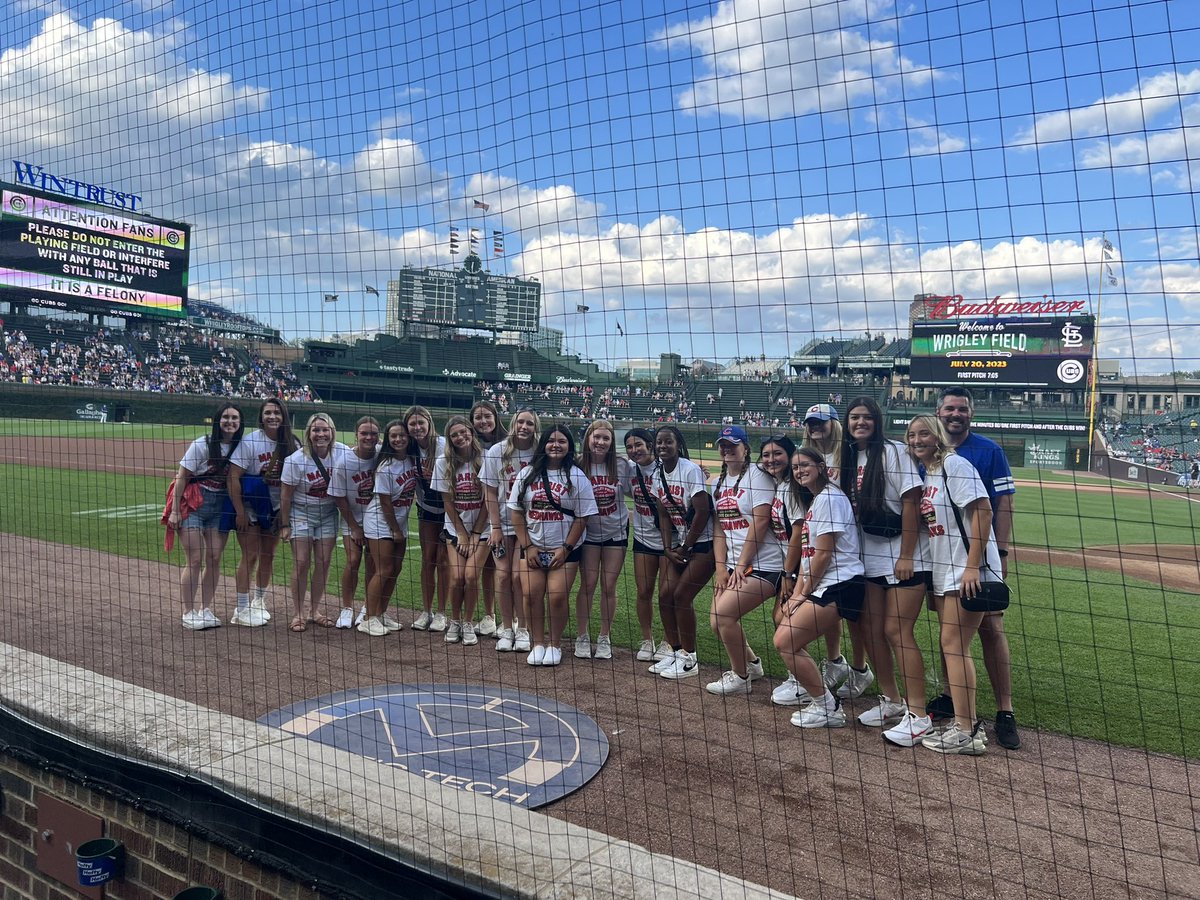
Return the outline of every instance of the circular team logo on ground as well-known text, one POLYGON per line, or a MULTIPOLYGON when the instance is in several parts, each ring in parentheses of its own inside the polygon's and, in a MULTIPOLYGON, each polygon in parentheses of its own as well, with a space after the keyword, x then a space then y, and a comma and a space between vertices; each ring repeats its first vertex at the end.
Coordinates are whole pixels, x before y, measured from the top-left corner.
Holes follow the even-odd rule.
POLYGON ((297 703, 261 717, 258 722, 391 765, 446 786, 530 808, 545 805, 580 788, 598 773, 606 760, 609 747, 606 735, 591 718, 571 707, 534 695, 485 686, 420 684, 386 686, 344 692, 297 703))

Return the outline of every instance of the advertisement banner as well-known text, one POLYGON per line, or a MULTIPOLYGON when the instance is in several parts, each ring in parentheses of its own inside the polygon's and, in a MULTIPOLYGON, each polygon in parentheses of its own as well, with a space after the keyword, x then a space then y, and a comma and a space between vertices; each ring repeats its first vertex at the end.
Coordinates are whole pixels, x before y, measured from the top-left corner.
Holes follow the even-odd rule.
POLYGON ((1093 351, 1095 325, 1093 315, 1082 315, 1065 318, 1030 318, 1016 317, 924 320, 913 322, 910 377, 913 385, 978 385, 982 387, 1017 387, 1036 390, 1082 390, 1087 388, 1088 367, 1093 351))

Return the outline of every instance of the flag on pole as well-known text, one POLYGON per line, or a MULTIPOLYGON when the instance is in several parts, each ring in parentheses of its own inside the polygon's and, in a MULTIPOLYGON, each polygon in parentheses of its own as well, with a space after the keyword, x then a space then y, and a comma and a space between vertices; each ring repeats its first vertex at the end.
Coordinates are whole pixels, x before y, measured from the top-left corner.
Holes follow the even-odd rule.
POLYGON ((370 285, 365 285, 365 291, 368 293, 378 297, 380 295, 377 289, 370 285))
POLYGON ((473 203, 475 209, 479 209, 485 212, 490 211, 490 205, 482 201, 475 199, 473 203))
POLYGON ((624 336, 624 332, 621 324, 616 322, 616 328, 619 336, 624 336))
POLYGON ((324 302, 328 303, 337 302, 340 297, 336 294, 324 294, 324 302))
POLYGON ((1104 266, 1107 272, 1107 278, 1110 286, 1118 286, 1119 280, 1115 274, 1111 260, 1116 260, 1115 249, 1112 243, 1105 237, 1102 246, 1102 253, 1104 261, 1104 266))
POLYGON ((1108 239, 1104 239, 1103 244, 1103 252, 1105 259, 1111 259, 1115 258, 1115 253, 1113 244, 1108 239))
POLYGON ((459 232, 457 226, 451 226, 449 241, 450 253, 453 255, 459 253, 459 232))
POLYGON ((494 255, 504 255, 504 239, 503 232, 498 230, 493 230, 493 251, 494 255))
POLYGON ((480 238, 480 229, 472 227, 469 233, 469 239, 472 250, 478 246, 480 238))

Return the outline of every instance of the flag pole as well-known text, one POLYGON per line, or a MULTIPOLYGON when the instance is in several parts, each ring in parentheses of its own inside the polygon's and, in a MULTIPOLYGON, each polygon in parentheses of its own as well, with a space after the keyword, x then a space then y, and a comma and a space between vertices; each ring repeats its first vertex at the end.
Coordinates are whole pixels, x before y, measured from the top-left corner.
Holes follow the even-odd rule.
POLYGON ((1090 367, 1089 390, 1088 455, 1088 470, 1092 471, 1094 449, 1096 410, 1098 401, 1097 386, 1098 352, 1099 345, 1106 249, 1109 245, 1106 236, 1106 232, 1102 232, 1100 269, 1095 312, 1095 320, 1093 324, 1093 338, 1092 357, 1090 367))

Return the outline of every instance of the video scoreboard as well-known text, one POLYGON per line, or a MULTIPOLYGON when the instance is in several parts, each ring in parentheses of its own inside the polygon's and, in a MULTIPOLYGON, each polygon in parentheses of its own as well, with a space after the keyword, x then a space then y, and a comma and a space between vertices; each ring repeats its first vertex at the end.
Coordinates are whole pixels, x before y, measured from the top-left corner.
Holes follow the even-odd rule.
POLYGON ((0 298, 15 303, 135 318, 146 316, 179 319, 186 317, 190 226, 19 185, 0 183, 0 298))

